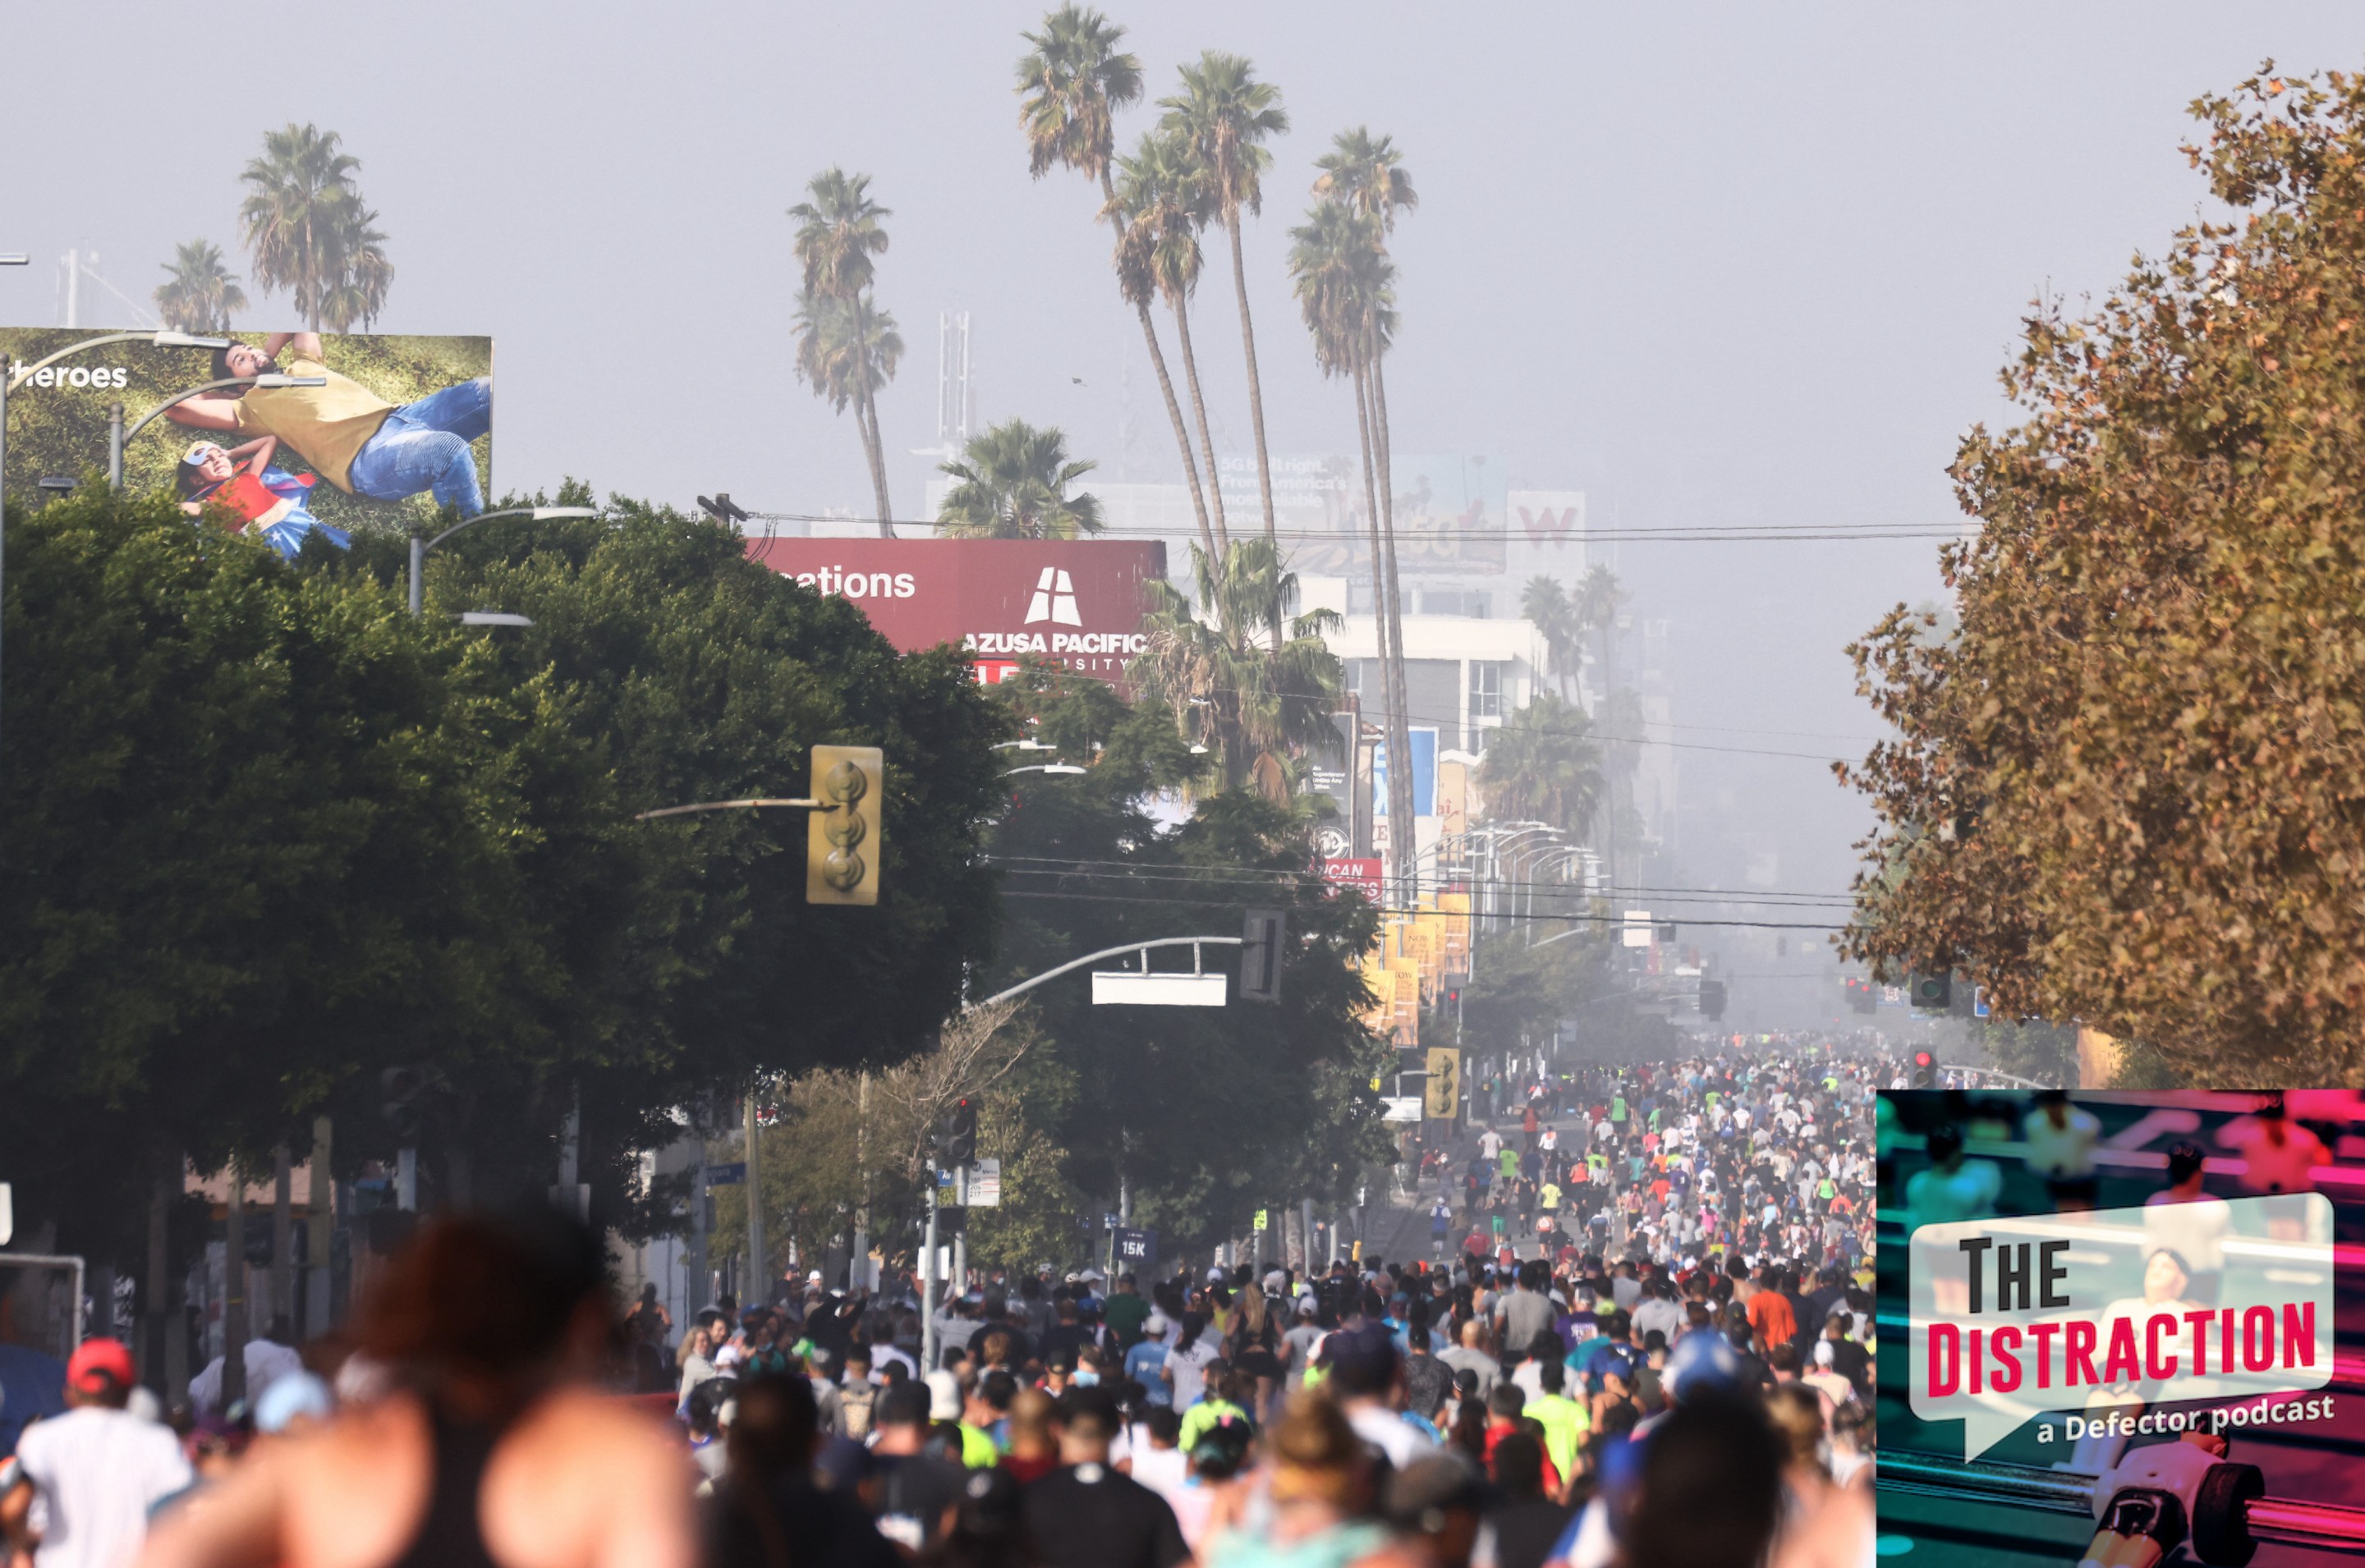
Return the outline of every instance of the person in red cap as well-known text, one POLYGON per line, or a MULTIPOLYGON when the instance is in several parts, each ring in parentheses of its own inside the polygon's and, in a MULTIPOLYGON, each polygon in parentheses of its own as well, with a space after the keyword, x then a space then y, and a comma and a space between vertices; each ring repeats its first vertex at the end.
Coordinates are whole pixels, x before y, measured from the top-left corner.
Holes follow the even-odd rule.
POLYGON ((36 1568, 128 1568, 140 1553, 151 1506, 190 1485, 193 1475, 177 1439, 167 1428, 128 1414, 124 1408, 136 1378, 130 1352, 112 1338, 84 1340, 67 1362, 64 1414, 29 1426, 17 1442, 20 1479, 0 1501, 0 1533, 18 1551, 33 1551, 36 1568))

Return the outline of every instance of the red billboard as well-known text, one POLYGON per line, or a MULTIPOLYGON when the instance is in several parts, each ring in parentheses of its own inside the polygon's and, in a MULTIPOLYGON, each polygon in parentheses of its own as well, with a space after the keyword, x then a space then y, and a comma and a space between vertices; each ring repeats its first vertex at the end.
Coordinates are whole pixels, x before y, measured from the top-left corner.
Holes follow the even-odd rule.
POLYGON ((1140 624, 1149 608, 1148 585, 1165 577, 1165 547, 1158 542, 832 539, 767 537, 748 540, 749 557, 806 586, 857 603, 878 631, 907 653, 947 643, 967 649, 984 678, 1001 679, 1022 655, 1056 660, 1082 674, 1115 679, 1145 644, 1140 624))

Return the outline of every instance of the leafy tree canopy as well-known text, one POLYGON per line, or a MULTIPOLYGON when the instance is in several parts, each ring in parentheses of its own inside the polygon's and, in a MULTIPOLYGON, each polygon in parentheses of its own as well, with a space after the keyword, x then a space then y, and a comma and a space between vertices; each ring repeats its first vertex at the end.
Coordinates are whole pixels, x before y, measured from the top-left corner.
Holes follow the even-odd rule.
POLYGON ((1847 949, 1894 970, 1951 963, 1968 971, 2007 1015, 2077 1019, 2154 1048, 2166 1068, 2210 1082, 2353 1081, 2365 1062, 2365 418, 2355 394, 2365 375, 2365 77, 2284 80, 2268 71, 2193 107, 2202 133, 2187 151, 2229 216, 2187 228, 2086 317, 2042 302, 2003 380, 2029 417, 2010 431, 1973 430, 1950 472, 1979 532, 1941 556, 1960 619, 1951 637, 1901 606, 1854 648, 1863 689, 1899 734, 1845 776, 1868 793, 1878 817, 1847 949))

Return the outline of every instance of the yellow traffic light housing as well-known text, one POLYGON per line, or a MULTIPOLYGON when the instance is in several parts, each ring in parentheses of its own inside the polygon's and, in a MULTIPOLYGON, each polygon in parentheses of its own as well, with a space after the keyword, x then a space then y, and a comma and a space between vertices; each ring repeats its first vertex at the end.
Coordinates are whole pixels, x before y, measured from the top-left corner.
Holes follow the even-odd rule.
POLYGON ((812 751, 811 795, 814 803, 809 818, 807 896, 809 904, 876 905, 880 879, 884 764, 880 747, 817 745, 812 751))

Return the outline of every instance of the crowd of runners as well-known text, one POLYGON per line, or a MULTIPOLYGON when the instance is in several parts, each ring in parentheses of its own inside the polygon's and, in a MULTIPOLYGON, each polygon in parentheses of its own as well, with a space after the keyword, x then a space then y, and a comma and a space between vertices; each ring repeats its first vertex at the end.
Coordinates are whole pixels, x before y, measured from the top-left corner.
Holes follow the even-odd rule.
POLYGON ((27 1428, 0 1468, 0 1562, 9 1568, 308 1563, 761 1568, 920 1560, 958 1568, 1247 1568, 1861 1565, 1871 1560, 1873 1092, 1900 1085, 1898 1064, 1798 1044, 1646 1068, 1590 1068, 1494 1084, 1497 1118, 1407 1151, 1429 1255, 1188 1267, 1163 1277, 974 1276, 930 1304, 937 1364, 923 1365, 922 1304, 910 1289, 835 1290, 816 1274, 744 1308, 728 1299, 677 1324, 651 1294, 618 1317, 597 1243, 554 1215, 449 1215, 428 1221, 344 1332, 257 1367, 250 1403, 161 1410, 115 1341, 89 1340, 64 1372, 66 1410, 27 1428))

